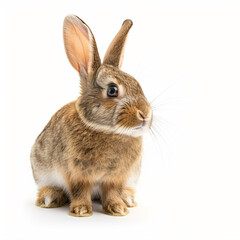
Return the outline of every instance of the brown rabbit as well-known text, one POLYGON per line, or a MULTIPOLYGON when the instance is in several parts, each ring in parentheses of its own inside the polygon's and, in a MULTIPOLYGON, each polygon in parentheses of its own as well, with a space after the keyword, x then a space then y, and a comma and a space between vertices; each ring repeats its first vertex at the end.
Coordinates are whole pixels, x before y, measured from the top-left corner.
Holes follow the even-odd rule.
POLYGON ((92 216, 92 199, 97 197, 101 199, 104 211, 108 214, 116 216, 122 216, 128 213, 127 207, 134 207, 136 204, 134 200, 134 190, 139 174, 141 162, 142 140, 142 134, 150 128, 152 120, 152 110, 138 82, 131 76, 120 70, 123 57, 123 52, 128 32, 132 25, 132 20, 125 20, 120 30, 114 38, 107 51, 102 64, 99 55, 95 39, 89 27, 76 16, 70 15, 65 18, 63 33, 65 47, 68 58, 73 67, 79 72, 81 81, 81 94, 77 100, 66 105, 56 112, 36 140, 31 152, 31 161, 34 178, 39 188, 38 198, 36 202, 37 206, 49 208, 61 206, 70 200, 70 215, 79 217, 92 216))

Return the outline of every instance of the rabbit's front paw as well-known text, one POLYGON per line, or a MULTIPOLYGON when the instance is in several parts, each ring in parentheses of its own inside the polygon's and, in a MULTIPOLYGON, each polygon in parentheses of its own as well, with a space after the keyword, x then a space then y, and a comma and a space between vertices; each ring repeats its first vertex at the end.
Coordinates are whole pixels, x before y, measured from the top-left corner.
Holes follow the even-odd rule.
POLYGON ((135 207, 137 206, 137 204, 132 196, 128 196, 124 198, 122 198, 125 203, 126 204, 128 208, 135 207))
POLYGON ((88 217, 92 215, 92 207, 91 205, 83 204, 82 205, 74 206, 75 207, 71 206, 70 209, 69 215, 76 217, 88 217))
POLYGON ((111 202, 108 204, 103 208, 106 214, 114 216, 124 216, 128 214, 129 212, 124 203, 113 203, 111 202))
POLYGON ((137 204, 134 199, 134 190, 130 188, 126 187, 128 188, 125 188, 122 194, 122 199, 127 206, 128 207, 136 207, 137 205, 137 204))

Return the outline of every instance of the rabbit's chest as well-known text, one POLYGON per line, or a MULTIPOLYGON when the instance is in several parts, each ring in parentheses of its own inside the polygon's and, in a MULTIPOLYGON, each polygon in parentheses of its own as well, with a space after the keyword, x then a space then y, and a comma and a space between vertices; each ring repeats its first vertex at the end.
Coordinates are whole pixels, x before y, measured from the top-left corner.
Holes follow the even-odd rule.
POLYGON ((73 160, 74 167, 80 171, 87 174, 93 174, 99 175, 108 173, 120 174, 130 170, 135 161, 137 161, 141 155, 142 145, 141 139, 136 139, 136 141, 127 142, 127 141, 118 143, 112 140, 112 144, 109 142, 98 144, 81 147, 79 153, 73 160))

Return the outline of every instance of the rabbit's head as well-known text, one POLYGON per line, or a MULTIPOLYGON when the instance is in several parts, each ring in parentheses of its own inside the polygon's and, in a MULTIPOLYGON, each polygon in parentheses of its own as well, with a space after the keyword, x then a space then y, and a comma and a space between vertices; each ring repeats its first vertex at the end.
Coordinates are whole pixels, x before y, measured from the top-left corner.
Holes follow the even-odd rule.
POLYGON ((81 81, 81 95, 76 103, 76 108, 82 121, 89 127, 91 127, 98 131, 111 132, 128 135, 135 137, 141 136, 145 132, 151 127, 152 119, 152 111, 139 83, 130 75, 120 70, 123 58, 124 47, 126 42, 127 35, 132 25, 132 20, 124 20, 121 28, 111 43, 104 57, 103 63, 101 63, 95 39, 89 27, 80 19, 76 16, 70 15, 65 18, 64 23, 64 39, 65 49, 69 60, 73 67, 79 72, 81 81))

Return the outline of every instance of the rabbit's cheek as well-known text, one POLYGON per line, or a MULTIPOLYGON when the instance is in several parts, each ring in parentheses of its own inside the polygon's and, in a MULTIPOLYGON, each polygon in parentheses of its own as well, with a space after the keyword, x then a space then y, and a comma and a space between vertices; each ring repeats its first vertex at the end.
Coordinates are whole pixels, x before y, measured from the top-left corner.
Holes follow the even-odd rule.
POLYGON ((116 100, 114 99, 108 99, 104 104, 104 108, 107 109, 107 110, 112 108, 116 106, 116 100))

